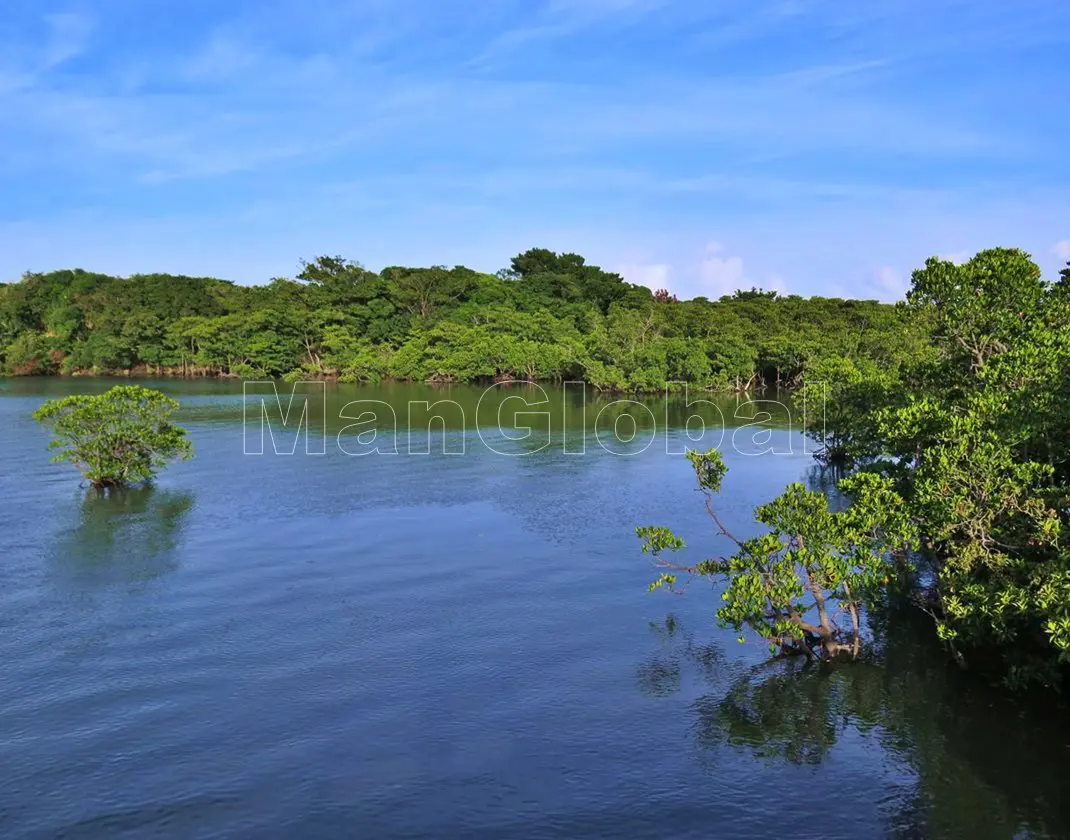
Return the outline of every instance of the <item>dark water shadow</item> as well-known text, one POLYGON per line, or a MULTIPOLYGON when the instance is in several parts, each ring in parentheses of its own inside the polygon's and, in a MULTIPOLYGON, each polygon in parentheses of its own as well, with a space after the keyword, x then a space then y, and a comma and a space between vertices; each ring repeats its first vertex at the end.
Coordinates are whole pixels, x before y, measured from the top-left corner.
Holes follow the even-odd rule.
MULTIPOLYGON (((713 776, 731 769, 731 752, 775 764, 816 767, 834 759, 836 785, 821 793, 823 776, 814 778, 813 789, 779 792, 780 797, 827 795, 832 820, 853 797, 873 796, 874 777, 894 768, 877 794, 889 837, 1053 838, 1070 836, 1070 711, 1051 697, 1004 693, 953 667, 931 641, 931 628, 919 611, 895 610, 872 617, 876 640, 863 662, 811 667, 797 660, 776 660, 732 673, 720 664, 710 672, 710 691, 691 705, 692 726, 700 762, 713 776), (857 788, 844 778, 844 766, 858 768, 857 788)), ((669 651, 638 667, 640 689, 654 697, 676 693, 692 660, 688 650, 703 650, 688 638, 675 652, 669 651)))
POLYGON ((699 643, 692 633, 683 628, 676 616, 670 613, 663 623, 650 622, 650 632, 660 640, 660 649, 637 667, 636 678, 638 688, 644 695, 654 698, 668 697, 680 691, 685 670, 693 671, 706 684, 715 686, 722 682, 731 671, 723 651, 716 643, 699 643))
POLYGON ((81 500, 76 524, 58 538, 51 551, 53 569, 65 580, 81 586, 105 586, 117 584, 144 584, 160 578, 178 569, 177 554, 184 522, 194 503, 194 496, 187 492, 163 490, 147 485, 138 487, 102 492, 89 489, 81 500))

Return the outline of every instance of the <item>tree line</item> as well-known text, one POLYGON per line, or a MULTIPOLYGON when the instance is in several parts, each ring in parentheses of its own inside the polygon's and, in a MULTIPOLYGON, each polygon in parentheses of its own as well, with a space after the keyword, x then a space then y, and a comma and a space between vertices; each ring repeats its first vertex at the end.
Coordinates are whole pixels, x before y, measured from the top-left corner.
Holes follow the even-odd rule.
POLYGON ((388 268, 376 273, 341 257, 322 256, 303 264, 295 279, 275 278, 265 285, 243 286, 219 279, 155 274, 115 277, 77 269, 25 274, 20 281, 0 286, 0 364, 7 375, 138 373, 187 376, 332 378, 353 383, 387 380, 474 382, 509 379, 582 381, 610 390, 661 391, 667 382, 685 382, 698 388, 744 390, 773 385, 798 386, 815 364, 835 357, 864 369, 895 370, 924 350, 925 337, 901 308, 872 301, 786 295, 751 289, 713 300, 702 297, 681 301, 664 290, 654 292, 586 262, 580 255, 533 249, 512 258, 510 267, 492 275, 460 267, 388 268))
MULTIPOLYGON (((914 273, 905 302, 894 305, 740 291, 718 301, 678 299, 631 285, 575 256, 534 249, 513 259, 511 269, 490 277, 462 268, 386 269, 377 275, 336 257, 305 264, 298 278, 247 288, 216 280, 149 275, 124 279, 73 271, 29 276, 0 290, 0 321, 8 370, 17 374, 137 369, 196 375, 336 376, 356 381, 390 377, 458 381, 503 377, 582 378, 598 386, 657 390, 673 378, 708 387, 753 387, 774 382, 798 386, 791 398, 825 410, 801 412, 843 499, 832 505, 828 494, 796 483, 754 512, 768 532, 744 540, 733 535, 716 510, 728 467, 718 451, 688 453, 709 516, 732 553, 691 563, 675 559, 686 543, 664 525, 636 529, 661 572, 651 588, 676 586, 681 576, 715 578, 725 583, 717 619, 724 626, 760 637, 774 654, 817 660, 860 657, 870 609, 900 597, 931 617, 935 634, 958 664, 996 673, 1008 684, 1070 688, 1070 374, 1070 264, 1051 282, 1023 250, 996 247, 960 264, 933 257, 914 273)), ((72 460, 100 488, 147 478, 168 459, 190 454, 183 432, 168 421, 177 404, 154 392, 128 386, 96 398, 73 397, 43 405, 34 416, 54 429, 59 460, 72 460)))
POLYGON ((718 451, 688 454, 712 521, 733 552, 694 563, 676 559, 685 542, 664 526, 636 529, 661 571, 652 588, 676 586, 679 576, 715 578, 726 585, 717 617, 721 625, 759 636, 777 654, 822 659, 859 657, 863 611, 897 594, 931 617, 935 633, 959 665, 995 674, 1012 687, 1033 684, 1070 689, 1070 264, 1055 282, 1045 282, 1037 265, 1021 250, 1001 248, 982 251, 962 265, 933 257, 915 273, 901 313, 926 337, 921 352, 897 367, 831 354, 813 364, 795 400, 824 400, 828 410, 806 430, 821 446, 820 459, 833 471, 848 508, 833 511, 825 494, 797 484, 754 513, 770 532, 745 541, 734 538, 718 517, 715 503, 727 470, 718 451))

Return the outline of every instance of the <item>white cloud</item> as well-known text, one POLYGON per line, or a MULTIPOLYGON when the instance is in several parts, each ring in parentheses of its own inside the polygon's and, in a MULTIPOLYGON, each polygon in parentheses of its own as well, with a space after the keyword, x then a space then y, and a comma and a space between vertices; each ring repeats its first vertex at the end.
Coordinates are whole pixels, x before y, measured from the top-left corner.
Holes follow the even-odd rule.
POLYGON ((617 266, 614 270, 622 276, 627 282, 645 286, 653 290, 670 288, 670 267, 665 264, 629 264, 617 266))
POLYGON ((940 260, 949 261, 957 265, 963 264, 969 260, 970 256, 968 252, 964 250, 939 255, 940 260))
POLYGON ((885 266, 878 269, 867 286, 879 300, 890 302, 903 298, 909 287, 908 283, 900 272, 889 266, 885 266))
POLYGON ((1070 260, 1070 239, 1058 241, 1053 247, 1052 250, 1061 260, 1070 260))
MULTIPOLYGON (((760 272, 767 279, 757 280, 753 267, 748 271, 741 255, 728 252, 722 243, 713 241, 707 243, 698 260, 660 260, 649 253, 643 253, 628 249, 618 250, 618 259, 608 261, 627 280, 655 290, 663 288, 684 299, 702 296, 712 300, 754 287, 788 294, 787 284, 782 276, 774 272, 760 272)), ((678 251, 678 247, 671 247, 671 251, 678 251)))
POLYGON ((725 295, 731 295, 738 289, 746 288, 747 282, 745 278, 742 258, 738 256, 722 256, 724 248, 720 243, 712 242, 707 245, 706 252, 699 266, 700 293, 713 300, 725 295))

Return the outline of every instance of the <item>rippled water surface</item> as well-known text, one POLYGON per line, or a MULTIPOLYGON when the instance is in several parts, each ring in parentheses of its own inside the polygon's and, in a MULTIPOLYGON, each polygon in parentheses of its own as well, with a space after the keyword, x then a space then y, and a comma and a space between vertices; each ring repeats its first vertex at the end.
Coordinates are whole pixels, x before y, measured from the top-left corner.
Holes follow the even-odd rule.
MULTIPOLYGON (((0 381, 0 662, 0 837, 700 838, 1061 837, 1070 834, 1070 740, 1059 713, 1005 697, 960 678, 901 620, 876 621, 878 660, 822 672, 763 664, 763 652, 715 629, 716 593, 697 585, 684 598, 645 592, 653 573, 631 530, 638 524, 670 524, 689 540, 692 560, 717 547, 682 458, 665 453, 686 443, 680 411, 628 409, 640 433, 615 456, 598 445, 597 404, 584 420, 567 400, 551 397, 553 445, 542 449, 448 422, 434 429, 431 453, 348 457, 338 448, 339 408, 354 399, 376 399, 388 405, 452 396, 468 412, 480 393, 466 390, 330 388, 326 455, 244 455, 240 384, 162 382, 179 399, 198 457, 166 471, 153 488, 102 499, 86 493, 69 467, 48 464, 47 437, 28 415, 46 397, 104 388, 100 381, 0 381), (651 417, 659 437, 640 451, 651 417)), ((820 482, 797 434, 772 410, 765 433, 752 426, 726 452, 730 468, 722 507, 739 531, 750 529, 750 509, 792 481, 820 482)), ((755 413, 730 402, 702 409, 707 420, 720 409, 735 426, 755 413)))

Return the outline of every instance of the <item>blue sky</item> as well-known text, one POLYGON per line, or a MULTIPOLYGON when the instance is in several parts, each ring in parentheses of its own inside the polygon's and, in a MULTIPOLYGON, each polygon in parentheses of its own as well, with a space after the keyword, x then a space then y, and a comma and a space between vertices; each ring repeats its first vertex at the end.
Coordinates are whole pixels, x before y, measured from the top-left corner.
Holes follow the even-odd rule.
POLYGON ((278 0, 100 0, 77 3, 5 0, 0 38, 0 279, 14 280, 24 271, 76 266, 107 272, 167 271, 220 276, 248 284, 295 273, 299 259, 338 253, 369 266, 458 264, 492 272, 528 246, 576 251, 636 282, 714 297, 750 284, 797 293, 895 299, 912 270, 934 253, 959 258, 986 246, 1013 245, 1029 250, 1050 276, 1070 257, 1070 4, 1060 0, 868 0, 856 3, 828 0, 278 0))

